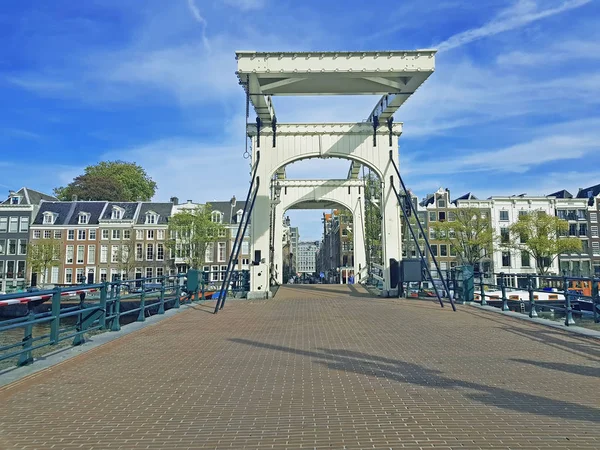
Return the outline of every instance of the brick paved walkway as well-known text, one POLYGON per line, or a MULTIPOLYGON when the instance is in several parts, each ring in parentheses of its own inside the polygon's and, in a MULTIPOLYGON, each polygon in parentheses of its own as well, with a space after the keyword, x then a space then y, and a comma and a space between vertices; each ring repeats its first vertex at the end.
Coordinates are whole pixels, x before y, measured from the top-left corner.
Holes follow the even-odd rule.
POLYGON ((232 301, 215 317, 206 304, 124 337, 0 390, 0 449, 90 449, 311 448, 353 449, 382 448, 600 448, 600 346, 597 341, 463 306, 455 313, 432 302, 369 298, 358 286, 284 286, 273 301, 232 301))

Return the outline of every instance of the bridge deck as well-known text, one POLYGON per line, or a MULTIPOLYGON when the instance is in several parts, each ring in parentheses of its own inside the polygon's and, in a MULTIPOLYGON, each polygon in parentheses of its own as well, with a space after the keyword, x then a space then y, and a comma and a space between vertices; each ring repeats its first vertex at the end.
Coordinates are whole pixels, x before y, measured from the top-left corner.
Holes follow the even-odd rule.
POLYGON ((369 298, 358 286, 283 286, 273 301, 230 302, 222 313, 211 315, 209 305, 199 306, 93 350, 0 390, 0 449, 82 449, 319 448, 600 448, 600 345, 595 341, 464 306, 456 313, 428 302, 369 298))

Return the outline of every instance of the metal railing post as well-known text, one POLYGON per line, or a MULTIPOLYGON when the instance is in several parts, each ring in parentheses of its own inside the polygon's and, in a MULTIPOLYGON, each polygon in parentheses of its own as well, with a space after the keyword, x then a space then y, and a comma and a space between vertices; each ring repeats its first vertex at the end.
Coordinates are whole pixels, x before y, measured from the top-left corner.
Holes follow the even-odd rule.
POLYGON ((121 309, 120 306, 120 284, 116 284, 114 289, 115 295, 113 304, 114 306, 114 314, 115 316, 112 322, 111 331, 118 331, 121 329, 120 322, 121 309))
POLYGON ((181 290, 181 283, 180 285, 181 279, 181 274, 178 273, 175 278, 175 284, 176 282, 175 290, 175 294, 176 298, 175 299, 174 308, 180 308, 181 290))
POLYGON ((592 302, 594 322, 596 323, 600 323, 600 310, 599 312, 600 304, 600 288, 598 280, 592 280, 592 302))
POLYGON ((165 283, 165 279, 164 275, 161 279, 160 303, 158 314, 164 314, 165 312, 165 294, 166 288, 165 283))
POLYGON ((508 301, 506 293, 505 275, 502 271, 502 273, 500 273, 500 284, 502 295, 502 311, 507 311, 509 310, 508 301))
POLYGON ((100 302, 99 306, 103 312, 99 320, 99 325, 102 330, 106 329, 107 306, 108 285, 105 281, 102 286, 100 290, 100 302))
POLYGON ((535 297, 534 293, 532 276, 529 274, 527 277, 528 288, 529 298, 530 309, 529 316, 530 318, 534 318, 538 317, 537 311, 536 310, 535 297))
POLYGON ((563 278, 563 287, 565 299, 565 313, 566 311, 565 320, 565 326, 569 326, 575 324, 572 314, 572 310, 571 299, 569 292, 568 279, 565 275, 563 278))
POLYGON ((51 308, 52 314, 52 318, 50 334, 50 342, 52 346, 58 343, 59 332, 60 326, 60 315, 61 289, 57 287, 53 291, 51 308))
POLYGON ((487 305, 486 297, 485 296, 485 292, 484 277, 483 272, 480 272, 480 281, 481 301, 481 305, 483 306, 487 305))
POLYGON ((145 283, 146 279, 144 278, 141 283, 141 288, 142 290, 140 300, 140 309, 137 320, 142 322, 145 321, 145 300, 146 294, 145 283))
POLYGON ((19 355, 18 366, 22 366, 27 365, 33 363, 32 348, 32 341, 33 325, 32 321, 35 319, 35 315, 31 307, 28 304, 29 310, 27 320, 27 324, 24 328, 24 337, 22 341, 23 352, 19 355))

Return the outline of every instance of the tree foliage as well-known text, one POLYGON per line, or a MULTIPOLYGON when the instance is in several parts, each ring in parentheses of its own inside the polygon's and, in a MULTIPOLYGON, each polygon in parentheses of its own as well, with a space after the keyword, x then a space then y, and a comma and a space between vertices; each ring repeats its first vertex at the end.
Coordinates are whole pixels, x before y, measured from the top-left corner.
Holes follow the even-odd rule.
POLYGON ((86 167, 84 173, 76 178, 67 186, 55 188, 54 193, 60 200, 69 201, 74 196, 81 200, 130 201, 150 201, 156 190, 156 184, 147 174, 143 168, 135 163, 120 161, 104 161, 95 165, 86 167))
POLYGON ((46 283, 45 275, 50 268, 60 266, 60 262, 62 258, 62 248, 60 240, 54 239, 40 239, 38 240, 30 241, 27 250, 27 264, 31 270, 32 273, 38 273, 41 275, 40 279, 40 283, 46 283))
POLYGON ((382 258, 382 243, 381 239, 382 231, 382 221, 381 196, 382 198, 381 182, 378 176, 371 172, 364 177, 365 185, 365 240, 369 248, 367 248, 367 261, 369 265, 373 262, 381 262, 382 258))
POLYGON ((124 238, 121 242, 121 244, 117 253, 118 267, 120 273, 125 272, 125 280, 132 279, 134 275, 133 272, 136 265, 135 257, 136 247, 136 242, 133 233, 134 229, 129 232, 131 233, 129 238, 124 238))
POLYGON ((460 207, 452 210, 454 220, 441 222, 431 222, 430 226, 435 231, 437 239, 447 243, 450 247, 452 252, 456 254, 459 263, 477 266, 488 255, 492 254, 495 237, 489 214, 482 214, 481 210, 476 208, 468 207, 462 208, 460 207))
POLYGON ((194 269, 201 269, 205 261, 206 251, 210 243, 215 242, 219 235, 225 230, 225 226, 221 223, 213 222, 211 216, 212 211, 210 204, 199 205, 194 211, 182 211, 172 216, 169 222, 169 235, 175 238, 169 240, 167 245, 174 250, 177 257, 183 258, 188 267, 194 269))
POLYGON ((504 247, 514 248, 529 253, 536 263, 536 267, 539 275, 547 275, 552 263, 562 253, 580 253, 582 249, 582 244, 580 239, 576 237, 559 237, 566 234, 569 228, 568 222, 557 217, 549 215, 542 211, 536 211, 519 216, 519 220, 509 227, 510 236, 509 241, 504 247))

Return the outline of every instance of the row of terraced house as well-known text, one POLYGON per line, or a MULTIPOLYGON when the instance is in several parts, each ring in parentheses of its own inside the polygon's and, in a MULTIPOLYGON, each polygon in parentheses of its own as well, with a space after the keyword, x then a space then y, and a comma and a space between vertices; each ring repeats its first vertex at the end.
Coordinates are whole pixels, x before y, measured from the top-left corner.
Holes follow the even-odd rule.
MULTIPOLYGON (((524 286, 526 282, 525 274, 535 274, 537 270, 535 260, 526 252, 504 247, 500 243, 508 239, 510 226, 518 221, 520 215, 539 210, 567 221, 569 225, 568 230, 563 237, 578 237, 582 243, 582 250, 578 253, 560 255, 553 261, 549 272, 556 274, 566 273, 573 276, 600 276, 600 184, 586 188, 580 188, 575 196, 565 189, 545 196, 529 196, 525 194, 509 196, 493 196, 486 199, 480 199, 470 193, 452 200, 449 189, 441 188, 420 201, 413 194, 413 203, 417 208, 419 217, 437 260, 442 271, 450 269, 459 264, 458 258, 448 243, 435 234, 432 223, 447 221, 452 222, 456 208, 467 207, 480 209, 483 218, 489 218, 495 235, 500 237, 500 242, 495 242, 492 253, 483 257, 480 269, 487 273, 506 273, 514 286, 524 286)), ((417 258, 417 251, 413 241, 407 238, 403 249, 404 257, 417 258)), ((420 248, 426 250, 423 235, 419 232, 420 248)), ((431 268, 435 269, 434 263, 430 261, 431 268)))
MULTIPOLYGON (((65 285, 87 282, 101 282, 109 280, 154 277, 188 271, 186 261, 180 247, 172 248, 167 245, 169 220, 172 215, 184 210, 194 209, 199 205, 189 200, 181 205, 176 197, 167 202, 59 201, 53 197, 27 188, 9 194, 9 198, 0 204, 0 292, 10 292, 43 282, 44 284, 65 285), (53 242, 60 250, 58 260, 42 274, 33 274, 27 263, 28 243, 43 242, 53 242)), ((233 198, 229 201, 211 203, 211 220, 224 224, 224 230, 207 248, 203 270, 209 272, 209 281, 214 282, 222 280, 237 227, 244 205, 233 198)), ((242 246, 238 268, 249 269, 249 247, 247 235, 242 246)))

